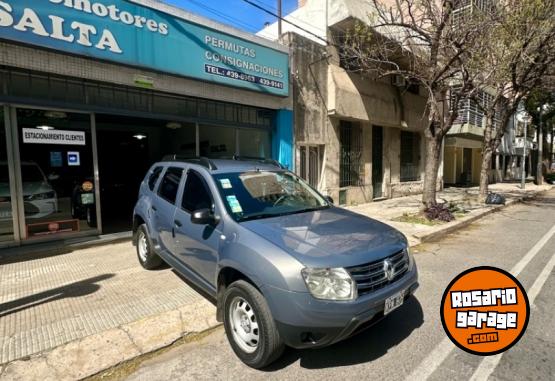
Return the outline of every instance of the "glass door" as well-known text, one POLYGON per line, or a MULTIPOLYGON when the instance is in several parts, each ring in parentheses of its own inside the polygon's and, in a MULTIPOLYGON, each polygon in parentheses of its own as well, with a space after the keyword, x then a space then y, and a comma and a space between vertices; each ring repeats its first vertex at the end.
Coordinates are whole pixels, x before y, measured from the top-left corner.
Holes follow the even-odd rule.
POLYGON ((16 164, 21 173, 17 196, 22 197, 23 208, 20 207, 20 215, 22 211, 21 238, 29 240, 87 232, 97 232, 97 223, 91 131, 91 119, 89 114, 25 108, 16 109, 19 158, 16 164))

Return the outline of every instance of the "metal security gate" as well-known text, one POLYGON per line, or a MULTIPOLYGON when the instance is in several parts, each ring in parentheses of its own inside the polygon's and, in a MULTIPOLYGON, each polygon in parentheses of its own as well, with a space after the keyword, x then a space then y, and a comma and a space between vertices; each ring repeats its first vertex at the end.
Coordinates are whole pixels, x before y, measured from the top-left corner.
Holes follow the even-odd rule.
POLYGON ((299 147, 300 159, 300 174, 302 178, 309 182, 309 184, 315 188, 319 187, 321 168, 322 170, 322 165, 323 147, 316 145, 302 145, 299 147))
POLYGON ((362 131, 359 125, 348 121, 341 121, 340 128, 340 143, 341 147, 340 154, 340 187, 358 186, 361 185, 362 173, 362 131))
POLYGON ((372 126, 372 175, 373 197, 375 199, 383 197, 383 128, 378 126, 372 126))

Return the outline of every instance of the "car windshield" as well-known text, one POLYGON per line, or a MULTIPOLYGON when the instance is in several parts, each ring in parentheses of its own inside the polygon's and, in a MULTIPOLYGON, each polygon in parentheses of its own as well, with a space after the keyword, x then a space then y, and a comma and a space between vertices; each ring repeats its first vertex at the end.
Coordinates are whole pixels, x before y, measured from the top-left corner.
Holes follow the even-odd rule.
POLYGON ((0 183, 9 183, 9 173, 7 165, 1 164, 0 165, 0 183))
POLYGON ((329 203, 317 192, 302 180, 290 172, 280 171, 248 171, 250 172, 218 174, 214 176, 224 203, 228 211, 235 220, 239 222, 318 210, 330 207, 329 203))
POLYGON ((22 181, 25 183, 42 182, 46 181, 43 174, 37 165, 31 164, 25 164, 21 166, 22 170, 22 181))

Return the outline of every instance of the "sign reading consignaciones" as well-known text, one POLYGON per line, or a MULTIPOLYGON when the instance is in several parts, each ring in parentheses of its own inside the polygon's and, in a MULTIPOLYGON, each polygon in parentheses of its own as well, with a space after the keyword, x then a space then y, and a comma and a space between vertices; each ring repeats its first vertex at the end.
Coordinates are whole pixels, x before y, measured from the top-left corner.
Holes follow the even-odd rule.
POLYGON ((6 39, 67 52, 155 70, 188 77, 284 96, 288 95, 288 77, 289 61, 286 53, 236 37, 148 7, 133 1, 114 0, 0 0, 0 39, 6 39))

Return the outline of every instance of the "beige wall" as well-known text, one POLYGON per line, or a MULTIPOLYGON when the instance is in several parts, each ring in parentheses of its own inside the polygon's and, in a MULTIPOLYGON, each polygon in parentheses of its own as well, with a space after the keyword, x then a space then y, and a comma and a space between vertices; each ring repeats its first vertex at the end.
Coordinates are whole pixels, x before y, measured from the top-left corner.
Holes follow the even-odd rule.
POLYGON ((426 98, 421 96, 410 93, 390 84, 386 79, 378 81, 363 77, 358 74, 348 72, 334 64, 328 66, 328 113, 336 117, 359 120, 386 127, 408 128, 415 130, 422 130, 427 122, 426 111, 426 98))

